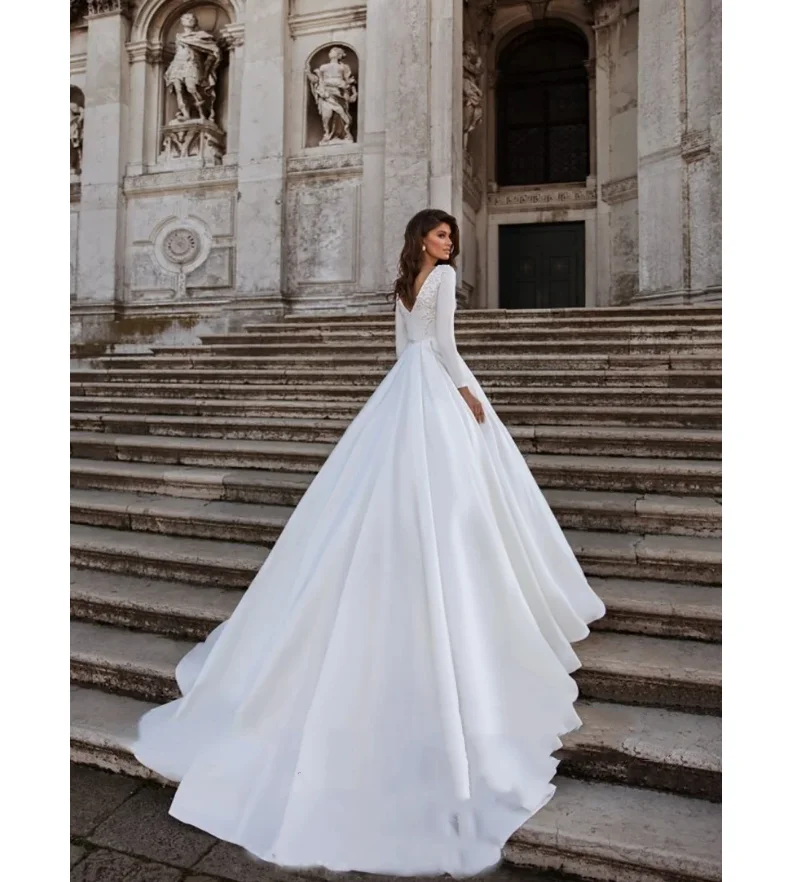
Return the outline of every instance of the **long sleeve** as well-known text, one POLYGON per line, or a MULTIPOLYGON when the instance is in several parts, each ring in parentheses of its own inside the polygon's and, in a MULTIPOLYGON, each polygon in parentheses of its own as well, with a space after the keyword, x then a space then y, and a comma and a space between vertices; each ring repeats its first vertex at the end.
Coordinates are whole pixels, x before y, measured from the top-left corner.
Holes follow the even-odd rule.
POLYGON ((402 313, 399 299, 397 298, 395 312, 395 336, 396 354, 398 359, 402 354, 408 342, 408 335, 404 317, 402 313))
POLYGON ((445 266, 442 270, 437 294, 435 332, 437 347, 447 370, 453 381, 458 388, 468 386, 469 378, 465 367, 457 349, 454 331, 454 321, 456 306, 456 272, 451 266, 445 266))

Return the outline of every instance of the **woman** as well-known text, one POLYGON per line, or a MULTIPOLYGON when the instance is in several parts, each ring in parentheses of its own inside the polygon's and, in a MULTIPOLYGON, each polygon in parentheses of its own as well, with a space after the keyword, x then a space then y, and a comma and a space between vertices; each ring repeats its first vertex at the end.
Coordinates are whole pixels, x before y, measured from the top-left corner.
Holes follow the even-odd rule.
POLYGON ((552 797, 559 736, 581 725, 573 706, 578 691, 570 673, 580 665, 570 645, 588 635, 587 624, 604 613, 515 444, 456 348, 454 336, 456 220, 442 211, 425 210, 409 221, 395 289, 397 362, 351 424, 308 489, 233 616, 181 662, 176 675, 184 697, 144 715, 135 754, 145 765, 180 783, 170 814, 277 864, 404 875, 473 875, 498 863, 506 839, 552 797))

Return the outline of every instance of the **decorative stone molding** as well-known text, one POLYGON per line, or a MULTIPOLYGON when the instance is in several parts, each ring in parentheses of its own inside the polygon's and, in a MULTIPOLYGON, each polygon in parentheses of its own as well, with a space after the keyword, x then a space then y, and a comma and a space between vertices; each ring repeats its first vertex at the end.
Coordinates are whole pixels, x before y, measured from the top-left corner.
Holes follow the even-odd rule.
POLYGON ((616 204, 638 198, 638 179, 635 175, 627 178, 610 181, 602 185, 601 190, 602 199, 608 204, 616 204))
POLYGON ((182 192, 187 189, 224 187, 229 188, 236 183, 238 176, 237 168, 233 166, 212 166, 210 167, 161 172, 124 178, 123 189, 126 196, 146 195, 155 193, 182 192))
POLYGON ((531 16, 534 21, 538 21, 543 19, 546 17, 548 8, 552 0, 526 0, 526 4, 531 12, 531 16))
POLYGON ((220 42, 224 47, 230 51, 240 48, 244 46, 245 38, 245 28, 244 23, 230 23, 220 30, 219 37, 220 42))
POLYGON ((324 155, 306 156, 298 156, 289 158, 287 164, 287 174, 293 176, 318 176, 350 174, 359 173, 362 169, 362 158, 360 153, 350 152, 348 153, 328 153, 324 155))
POLYGON ((332 10, 323 10, 318 12, 294 15, 289 16, 288 23, 291 37, 303 35, 356 28, 362 28, 366 27, 367 12, 366 5, 361 5, 332 10))
POLYGON ((203 165, 220 165, 223 159, 225 143, 225 134, 215 123, 193 119, 168 125, 162 127, 161 151, 158 162, 165 163, 190 159, 200 159, 203 165))
POLYGON ((158 64, 162 62, 164 56, 162 46, 139 40, 138 42, 126 44, 126 50, 131 63, 135 63, 144 62, 154 64, 158 64))
POLYGON ((79 53, 71 55, 70 62, 70 71, 71 75, 82 75, 86 73, 87 59, 87 52, 79 53))
POLYGON ((710 153, 711 146, 710 141, 710 136, 708 131, 689 131, 682 136, 681 145, 681 155, 686 162, 693 162, 701 159, 710 153))
POLYGON ((88 8, 87 14, 87 18, 94 18, 107 15, 113 15, 118 14, 129 15, 131 10, 131 4, 130 0, 88 0, 87 4, 88 8))
POLYGON ((488 204, 492 209, 515 208, 530 210, 577 209, 594 208, 597 202, 597 192, 595 187, 579 186, 551 187, 519 190, 503 189, 488 194, 488 204))
POLYGON ((585 0, 592 7, 594 18, 594 29, 598 30, 609 27, 622 19, 622 4, 621 0, 585 0))

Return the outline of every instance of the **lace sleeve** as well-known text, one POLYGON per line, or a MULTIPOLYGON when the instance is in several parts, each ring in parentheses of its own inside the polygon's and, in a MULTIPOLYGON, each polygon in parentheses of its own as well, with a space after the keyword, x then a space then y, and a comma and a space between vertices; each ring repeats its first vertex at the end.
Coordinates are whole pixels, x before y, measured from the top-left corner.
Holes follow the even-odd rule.
POLYGON ((404 317, 402 313, 399 297, 396 302, 395 313, 395 338, 396 354, 398 359, 402 354, 407 345, 408 339, 407 331, 404 317))
POLYGON ((442 270, 437 294, 436 307, 436 322, 435 331, 437 347, 447 370, 456 386, 460 388, 468 386, 468 374, 465 366, 457 350, 454 331, 454 319, 456 307, 456 273, 452 267, 445 265, 442 270))

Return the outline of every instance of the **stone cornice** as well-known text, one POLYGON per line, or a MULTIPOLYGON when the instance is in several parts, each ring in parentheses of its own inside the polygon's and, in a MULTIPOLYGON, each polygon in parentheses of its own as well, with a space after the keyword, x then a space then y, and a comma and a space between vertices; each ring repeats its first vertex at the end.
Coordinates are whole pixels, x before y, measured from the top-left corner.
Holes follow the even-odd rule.
POLYGON ((116 15, 120 14, 128 16, 131 11, 131 4, 130 0, 88 0, 87 5, 87 18, 91 19, 111 15, 116 15))
POLYGON ((144 40, 126 44, 126 50, 131 63, 143 62, 154 63, 159 63, 163 57, 162 47, 144 40))
POLYGON ((323 32, 365 27, 367 15, 366 5, 358 5, 344 8, 289 16, 288 22, 291 37, 323 32))
POLYGON ((601 187, 601 191, 602 199, 608 204, 616 204, 638 198, 638 177, 635 175, 630 177, 615 180, 604 183, 601 187))

